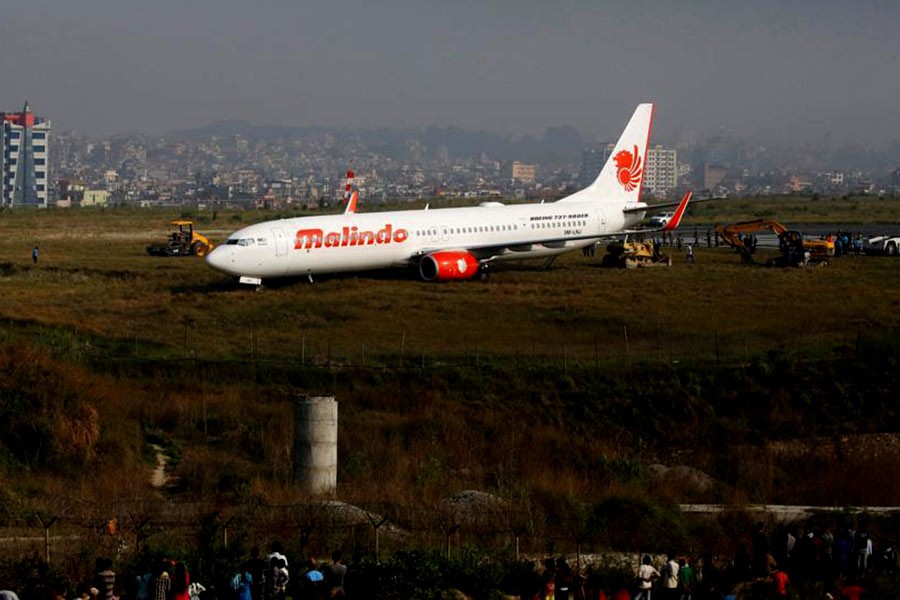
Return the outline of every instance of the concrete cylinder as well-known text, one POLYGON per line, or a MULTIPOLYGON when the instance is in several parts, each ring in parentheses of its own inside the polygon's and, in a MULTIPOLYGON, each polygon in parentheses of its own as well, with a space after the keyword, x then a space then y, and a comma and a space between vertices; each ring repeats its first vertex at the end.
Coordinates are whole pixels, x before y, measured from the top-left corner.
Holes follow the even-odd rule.
POLYGON ((294 482, 302 487, 308 493, 318 495, 332 494, 336 491, 338 458, 337 451, 338 417, 338 404, 333 396, 311 396, 299 395, 294 402, 294 482))

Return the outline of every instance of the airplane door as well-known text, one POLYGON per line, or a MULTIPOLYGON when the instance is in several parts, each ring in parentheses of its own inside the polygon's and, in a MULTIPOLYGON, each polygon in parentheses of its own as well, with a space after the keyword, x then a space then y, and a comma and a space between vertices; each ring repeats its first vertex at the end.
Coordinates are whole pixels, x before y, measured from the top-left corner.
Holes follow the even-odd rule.
POLYGON ((605 213, 602 209, 598 209, 595 216, 596 218, 596 222, 595 226, 601 235, 606 232, 608 227, 607 220, 605 213))
POLYGON ((441 237, 442 241, 449 241, 450 237, 450 229, 446 226, 441 226, 441 237))
POLYGON ((288 246, 287 241, 287 237, 283 229, 279 228, 274 228, 272 231, 275 239, 276 255, 278 257, 286 255, 288 246))

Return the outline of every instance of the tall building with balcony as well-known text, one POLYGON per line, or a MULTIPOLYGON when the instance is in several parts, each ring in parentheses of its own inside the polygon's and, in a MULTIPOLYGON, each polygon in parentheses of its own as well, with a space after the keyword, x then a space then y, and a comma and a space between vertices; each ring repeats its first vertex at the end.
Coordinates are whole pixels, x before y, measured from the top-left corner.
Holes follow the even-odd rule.
POLYGON ((51 124, 49 120, 34 115, 26 101, 24 108, 17 112, 0 112, 0 147, 2 147, 2 158, 0 164, 0 177, 2 177, 2 197, 0 201, 4 207, 27 206, 47 207, 50 196, 49 159, 48 147, 51 124))
POLYGON ((655 146, 648 148, 644 176, 644 187, 658 196, 664 196, 677 186, 678 181, 677 150, 664 149, 660 144, 655 146))

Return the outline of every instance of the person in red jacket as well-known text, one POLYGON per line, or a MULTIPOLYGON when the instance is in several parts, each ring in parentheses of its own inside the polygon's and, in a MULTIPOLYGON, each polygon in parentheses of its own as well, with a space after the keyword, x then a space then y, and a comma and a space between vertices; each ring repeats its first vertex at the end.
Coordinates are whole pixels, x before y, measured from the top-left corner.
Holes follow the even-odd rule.
POLYGON ((781 570, 776 567, 771 571, 771 578, 773 582, 773 598, 779 600, 788 598, 789 577, 785 571, 781 570))
POLYGON ((171 580, 171 588, 172 600, 189 600, 189 590, 190 580, 188 572, 184 563, 179 561, 175 566, 174 573, 171 580))

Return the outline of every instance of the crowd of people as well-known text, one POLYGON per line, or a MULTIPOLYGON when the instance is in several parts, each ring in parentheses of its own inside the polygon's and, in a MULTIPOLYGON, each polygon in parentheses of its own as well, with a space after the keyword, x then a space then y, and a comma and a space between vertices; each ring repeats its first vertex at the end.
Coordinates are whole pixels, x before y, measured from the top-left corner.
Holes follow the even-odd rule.
POLYGON ((734 556, 724 560, 707 553, 696 555, 671 553, 655 558, 644 554, 631 579, 610 587, 609 577, 598 577, 589 569, 585 572, 574 572, 564 557, 544 560, 542 564, 528 563, 514 585, 516 594, 523 600, 737 600, 741 598, 807 598, 796 589, 817 589, 822 593, 813 600, 857 600, 876 585, 875 573, 894 575, 894 581, 900 573, 900 558, 894 545, 886 540, 876 546, 866 528, 797 526, 783 526, 770 533, 760 521, 753 530, 749 545, 742 545, 734 556))
POLYGON ((249 559, 240 565, 237 572, 228 583, 228 587, 233 593, 232 597, 236 600, 284 600, 287 596, 299 600, 317 600, 327 598, 342 598, 346 597, 345 582, 349 568, 344 564, 341 550, 332 551, 331 562, 321 564, 316 557, 311 555, 296 571, 296 576, 292 578, 289 570, 288 559, 282 552, 281 547, 276 544, 265 559, 261 558, 258 547, 253 548, 249 559))
MULTIPOLYGON (((795 590, 819 589, 823 600, 856 600, 877 581, 873 574, 892 574, 894 585, 900 572, 900 558, 893 543, 873 539, 865 527, 854 528, 810 525, 781 526, 771 532, 759 521, 733 556, 726 558, 706 554, 673 553, 663 556, 644 555, 632 574, 605 569, 572 567, 565 556, 518 564, 506 574, 501 591, 519 600, 736 600, 742 598, 808 598, 795 590)), ((98 559, 92 579, 67 590, 50 588, 41 597, 51 600, 121 600, 320 600, 339 598, 373 597, 372 590, 363 589, 373 581, 356 562, 348 568, 339 549, 332 552, 330 561, 319 561, 313 556, 293 567, 277 542, 264 557, 257 548, 230 573, 223 574, 214 581, 192 581, 186 563, 168 558, 137 567, 137 573, 118 578, 110 559, 98 559)), ((13 590, 0 590, 0 600, 20 600, 13 590)))
MULTIPOLYGON (((284 600, 288 598, 295 600, 310 600, 339 599, 345 597, 344 582, 347 572, 339 549, 332 553, 331 562, 321 563, 312 555, 296 569, 293 577, 289 571, 288 560, 277 542, 266 557, 262 557, 258 548, 253 548, 248 559, 237 566, 234 573, 215 582, 192 581, 187 565, 182 561, 167 558, 138 566, 136 574, 120 577, 113 569, 113 560, 103 557, 96 561, 95 572, 90 581, 72 586, 62 585, 46 587, 39 597, 49 600, 133 600, 284 600)), ((21 600, 14 590, 0 590, 0 600, 21 600)))

